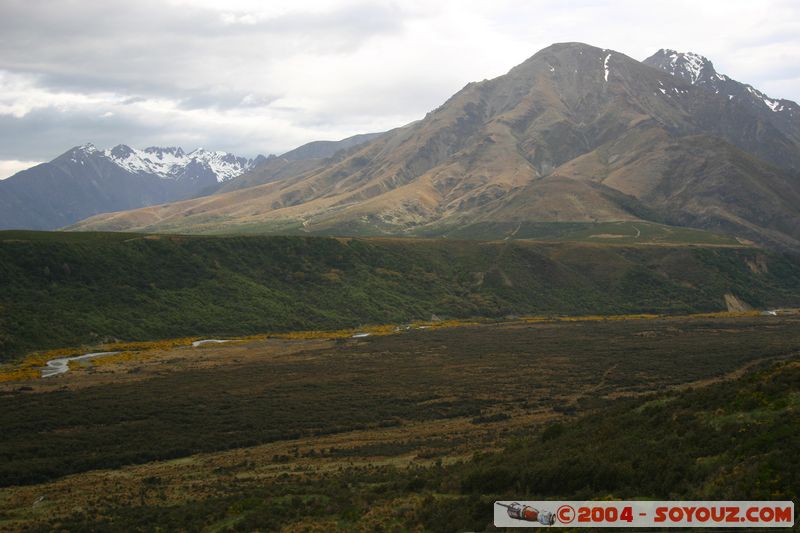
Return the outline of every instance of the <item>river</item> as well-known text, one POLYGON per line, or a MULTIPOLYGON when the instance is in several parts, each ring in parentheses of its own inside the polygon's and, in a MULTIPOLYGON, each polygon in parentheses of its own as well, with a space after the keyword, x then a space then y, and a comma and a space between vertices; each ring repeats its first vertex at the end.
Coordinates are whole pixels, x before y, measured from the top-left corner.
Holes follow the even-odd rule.
POLYGON ((69 371, 69 362, 73 361, 89 359, 97 357, 116 354, 121 352, 115 351, 108 352, 100 352, 90 353, 78 356, 68 357, 53 359, 47 362, 45 367, 41 368, 41 377, 46 378, 65 373, 69 371))

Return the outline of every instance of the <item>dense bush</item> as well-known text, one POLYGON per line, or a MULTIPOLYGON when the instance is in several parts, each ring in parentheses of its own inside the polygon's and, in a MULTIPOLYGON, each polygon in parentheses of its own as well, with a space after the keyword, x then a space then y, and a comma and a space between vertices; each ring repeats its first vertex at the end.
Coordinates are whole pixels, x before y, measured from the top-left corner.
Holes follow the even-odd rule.
POLYGON ((0 232, 0 360, 41 348, 57 348, 114 339, 133 341, 200 335, 238 335, 283 330, 322 329, 430 318, 431 314, 453 317, 551 313, 561 314, 710 311, 724 309, 723 294, 730 292, 757 306, 796 304, 800 299, 800 265, 783 256, 769 255, 767 272, 755 273, 746 264, 762 251, 744 249, 669 247, 608 247, 580 244, 483 243, 472 241, 287 237, 204 237, 18 232, 0 232))

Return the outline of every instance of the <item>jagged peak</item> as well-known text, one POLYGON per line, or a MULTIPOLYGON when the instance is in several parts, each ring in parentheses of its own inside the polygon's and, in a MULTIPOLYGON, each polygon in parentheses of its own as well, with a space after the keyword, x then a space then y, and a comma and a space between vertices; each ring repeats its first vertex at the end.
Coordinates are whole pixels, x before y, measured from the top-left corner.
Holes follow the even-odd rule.
POLYGON ((80 151, 88 153, 92 153, 97 151, 97 149, 93 143, 89 142, 87 142, 75 148, 76 149, 80 151))
POLYGON ((106 152, 114 158, 124 158, 128 156, 133 153, 133 149, 127 145, 123 144, 119 144, 115 146, 110 150, 106 152))
POLYGON ((199 148, 187 154, 180 146, 165 147, 151 146, 141 150, 124 144, 119 144, 110 149, 98 149, 93 143, 86 143, 71 149, 60 157, 68 162, 84 164, 93 159, 100 158, 108 160, 125 171, 135 174, 148 174, 167 179, 183 179, 189 165, 205 167, 219 182, 231 179, 253 168, 257 161, 221 151, 211 151, 199 148))
POLYGON ((717 73, 712 62, 702 55, 691 52, 680 52, 670 49, 661 49, 652 56, 644 60, 645 64, 665 71, 680 79, 695 85, 704 86, 727 96, 729 100, 741 100, 750 101, 756 105, 775 113, 783 113, 792 118, 796 115, 797 105, 793 102, 788 100, 771 98, 761 91, 748 84, 738 82, 722 74, 717 73))
POLYGON ((668 72, 676 77, 685 81, 691 84, 695 84, 707 81, 713 79, 724 80, 728 77, 717 73, 712 62, 706 57, 702 55, 691 51, 685 52, 680 52, 672 49, 662 48, 650 57, 644 60, 645 64, 659 68, 668 72))
POLYGON ((161 158, 165 154, 169 154, 173 155, 177 157, 181 157, 185 154, 184 150, 180 147, 165 147, 151 146, 144 149, 144 152, 150 154, 154 154, 161 158))

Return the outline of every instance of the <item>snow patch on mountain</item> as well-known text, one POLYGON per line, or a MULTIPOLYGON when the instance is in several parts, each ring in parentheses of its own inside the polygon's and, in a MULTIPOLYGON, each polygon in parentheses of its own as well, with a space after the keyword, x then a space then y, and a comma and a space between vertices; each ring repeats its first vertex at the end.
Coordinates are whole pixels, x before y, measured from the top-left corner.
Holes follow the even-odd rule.
POLYGON ((683 67, 688 75, 691 84, 695 84, 700 78, 706 64, 710 62, 704 57, 691 52, 680 54, 673 52, 670 57, 672 66, 676 68, 679 57, 683 57, 684 61, 683 67))
POLYGON ((686 81, 693 85, 704 82, 715 77, 719 79, 724 79, 718 76, 710 60, 703 56, 692 52, 679 52, 669 49, 660 49, 654 57, 659 57, 659 67, 673 75, 686 81))
POLYGON ((209 172, 213 174, 218 182, 228 181, 255 167, 256 160, 248 159, 220 151, 211 151, 199 148, 187 153, 181 147, 149 147, 142 150, 120 144, 113 148, 100 151, 93 144, 89 143, 78 148, 86 154, 98 154, 109 159, 124 170, 136 174, 151 174, 166 179, 196 179, 199 174, 209 172))
POLYGON ((778 112, 783 111, 785 107, 780 100, 770 98, 760 91, 756 89, 751 86, 747 85, 746 87, 749 93, 762 102, 773 112, 778 112))
POLYGON ((96 147, 91 143, 86 143, 78 147, 79 149, 85 153, 90 154, 94 153, 98 151, 96 147))
POLYGON ((711 61, 701 55, 691 52, 679 52, 668 49, 661 49, 651 57, 645 60, 645 64, 664 70, 676 77, 692 84, 713 90, 717 94, 724 94, 729 100, 745 101, 749 100, 754 106, 762 106, 773 113, 782 113, 790 119, 794 119, 796 104, 786 100, 773 99, 749 85, 738 82, 725 75, 716 72, 711 61))

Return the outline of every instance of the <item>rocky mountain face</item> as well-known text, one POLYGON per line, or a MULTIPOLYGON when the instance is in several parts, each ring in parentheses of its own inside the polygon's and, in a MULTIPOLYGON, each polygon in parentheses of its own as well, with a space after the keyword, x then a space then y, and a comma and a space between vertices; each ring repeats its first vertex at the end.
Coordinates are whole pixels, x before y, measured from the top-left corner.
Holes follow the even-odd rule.
POLYGON ((690 52, 684 53, 666 49, 662 49, 642 62, 647 65, 663 70, 686 82, 706 89, 744 107, 750 112, 777 129, 796 143, 800 143, 800 106, 791 100, 771 98, 752 86, 732 79, 716 71, 711 61, 704 57, 690 52))
POLYGON ((73 148, 50 162, 34 166, 0 182, 0 229, 56 229, 98 213, 133 209, 195 196, 206 188, 228 181, 266 161, 263 156, 250 160, 227 153, 198 149, 188 153, 177 147, 164 148, 152 147, 141 150, 122 145, 106 150, 100 150, 90 144, 73 148))
POLYGON ((724 232, 784 248, 800 249, 800 152, 796 107, 792 102, 771 100, 715 73, 709 60, 664 50, 643 63, 614 51, 573 42, 551 45, 499 78, 469 84, 424 118, 272 182, 161 207, 95 217, 75 226, 79 229, 207 232, 242 229, 270 232, 299 231, 341 234, 447 235, 453 228, 490 225, 496 229, 493 239, 511 237, 522 222, 560 223, 646 220, 724 232))

